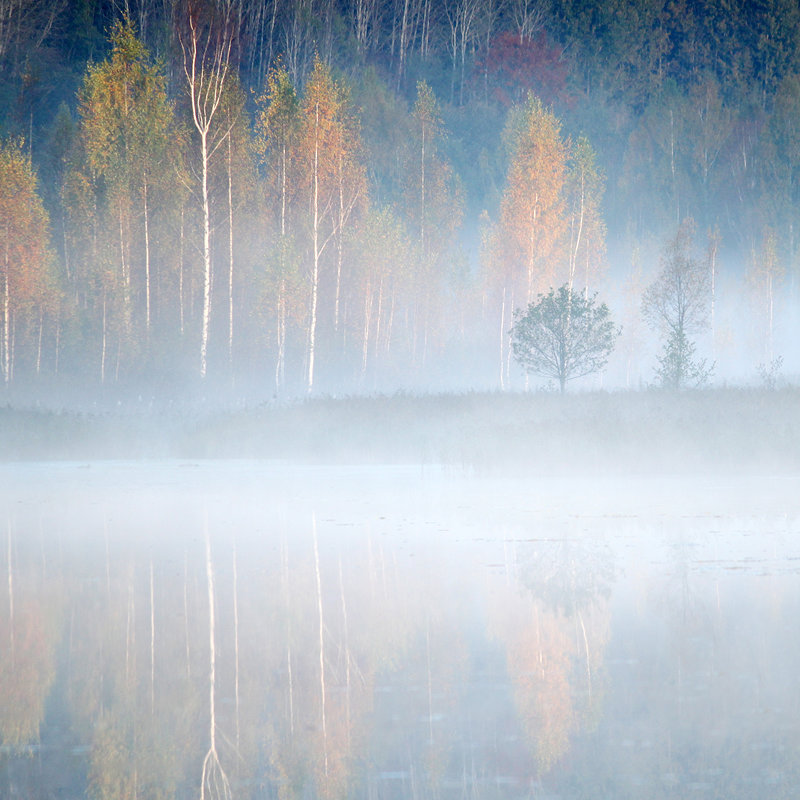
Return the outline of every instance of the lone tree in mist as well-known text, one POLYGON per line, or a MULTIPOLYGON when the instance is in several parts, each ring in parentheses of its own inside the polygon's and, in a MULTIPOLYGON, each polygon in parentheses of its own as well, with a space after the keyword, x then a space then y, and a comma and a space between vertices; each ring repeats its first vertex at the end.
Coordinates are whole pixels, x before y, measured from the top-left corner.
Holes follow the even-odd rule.
POLYGON ((526 311, 516 309, 511 334, 514 357, 527 373, 558 380, 562 394, 568 380, 585 376, 603 370, 621 330, 612 322, 608 305, 596 303, 597 294, 586 297, 583 292, 576 293, 565 284, 557 290, 551 289, 547 295, 539 294, 536 301, 530 303, 526 311))
POLYGON ((683 388, 701 386, 707 381, 713 369, 704 359, 695 359, 695 344, 688 336, 704 329, 708 324, 710 308, 710 285, 708 271, 700 261, 692 256, 692 246, 695 226, 693 220, 687 219, 680 226, 675 236, 666 246, 661 262, 661 270, 655 280, 644 292, 641 310, 651 326, 662 331, 663 345, 656 374, 658 380, 663 387, 678 390, 683 388))

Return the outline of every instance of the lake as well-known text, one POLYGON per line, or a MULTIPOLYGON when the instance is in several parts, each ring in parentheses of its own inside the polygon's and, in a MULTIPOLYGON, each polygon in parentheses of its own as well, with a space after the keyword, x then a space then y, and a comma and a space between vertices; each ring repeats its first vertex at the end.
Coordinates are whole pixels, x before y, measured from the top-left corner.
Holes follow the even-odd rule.
POLYGON ((242 798, 737 798, 800 797, 800 476, 665 476, 555 479, 473 474, 432 466, 302 466, 255 460, 4 464, 0 473, 0 796, 36 798, 242 798))

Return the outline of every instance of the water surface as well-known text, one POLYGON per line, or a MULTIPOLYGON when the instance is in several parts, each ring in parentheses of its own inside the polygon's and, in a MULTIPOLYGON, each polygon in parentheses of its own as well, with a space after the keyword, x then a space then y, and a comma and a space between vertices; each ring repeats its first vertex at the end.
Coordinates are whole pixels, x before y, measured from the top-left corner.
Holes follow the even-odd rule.
POLYGON ((0 795, 11 797, 196 798, 205 779, 207 797, 489 798, 796 797, 800 791, 800 476, 568 479, 476 477, 431 467, 306 467, 254 462, 123 462, 7 465, 0 467, 0 579, 0 795))

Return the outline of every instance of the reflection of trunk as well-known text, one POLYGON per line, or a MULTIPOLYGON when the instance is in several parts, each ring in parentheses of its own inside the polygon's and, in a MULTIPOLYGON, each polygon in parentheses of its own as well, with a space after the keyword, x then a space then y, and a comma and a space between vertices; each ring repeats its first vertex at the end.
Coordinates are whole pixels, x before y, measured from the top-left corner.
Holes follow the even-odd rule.
POLYGON ((214 578, 209 535, 206 526, 206 564, 209 612, 209 734, 210 746, 203 763, 201 786, 201 800, 207 797, 211 800, 231 800, 232 796, 228 779, 220 763, 216 749, 215 685, 216 681, 215 614, 215 601, 214 578))
POLYGON ((215 752, 216 748, 215 689, 216 665, 215 630, 215 599, 214 578, 209 535, 206 531, 206 564, 209 613, 209 701, 210 727, 209 731, 210 751, 215 752))
POLYGON ((191 663, 190 642, 189 623, 188 600, 188 551, 184 552, 184 571, 183 594, 184 616, 185 655, 186 659, 186 673, 187 679, 191 679, 191 663))
POLYGON ((135 615, 136 611, 135 606, 135 588, 134 584, 135 568, 132 564, 129 572, 128 597, 126 624, 126 655, 125 660, 126 668, 126 689, 130 692, 135 685, 136 671, 136 651, 135 628, 136 624, 135 615))
POLYGON ((350 743, 351 719, 351 679, 350 660, 349 639, 347 610, 344 589, 341 556, 339 559, 339 575, 343 622, 346 678, 346 732, 348 747, 350 743))
POLYGON ((588 638, 582 614, 580 610, 578 612, 578 620, 581 628, 584 644, 586 660, 587 682, 587 688, 589 700, 591 703, 592 697, 592 680, 591 661, 588 638))
POLYGON ((328 775, 328 750, 326 716, 326 692, 324 646, 324 625, 319 558, 315 517, 313 517, 312 523, 318 605, 319 629, 319 653, 320 675, 321 705, 321 720, 323 740, 324 768, 324 774, 327 781, 328 775))
POLYGON ((9 612, 9 648, 11 665, 13 670, 15 660, 14 611, 14 596, 13 573, 12 550, 12 534, 11 523, 9 519, 7 531, 7 558, 8 580, 9 612))
POLYGON ((234 625, 234 654, 235 658, 234 669, 234 689, 235 711, 236 749, 238 754, 240 747, 240 670, 239 647, 239 622, 238 599, 238 564, 236 547, 234 542, 233 559, 233 603, 234 625))
POLYGON ((431 665, 430 642, 430 620, 426 619, 426 655, 427 677, 428 718, 429 736, 429 746, 433 747, 433 722, 432 699, 432 674, 431 665))
POLYGON ((149 575, 150 603, 150 681, 150 694, 151 718, 154 714, 154 692, 155 670, 155 625, 154 602, 154 574, 152 556, 151 554, 149 575))
POLYGON ((292 660, 292 641, 291 610, 289 584, 288 563, 288 546, 286 542, 285 535, 282 535, 281 545, 282 555, 282 580, 287 623, 286 634, 287 632, 287 660, 288 690, 290 733, 293 742, 294 736, 294 694, 292 660))

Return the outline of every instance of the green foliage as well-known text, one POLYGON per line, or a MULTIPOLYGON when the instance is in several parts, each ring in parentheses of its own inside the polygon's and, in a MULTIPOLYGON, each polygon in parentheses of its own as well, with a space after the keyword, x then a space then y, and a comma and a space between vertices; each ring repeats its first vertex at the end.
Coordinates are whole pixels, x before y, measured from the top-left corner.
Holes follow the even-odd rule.
POLYGON ((661 387, 666 389, 679 390, 686 388, 700 388, 705 386, 713 373, 713 364, 709 365, 705 359, 699 359, 695 358, 696 345, 688 339, 682 330, 671 330, 664 344, 662 353, 658 358, 658 367, 656 371, 656 376, 661 387))
POLYGON ((603 369, 621 331, 614 325, 607 304, 597 304, 597 294, 590 297, 574 292, 565 285, 555 291, 552 287, 547 295, 539 294, 537 300, 529 304, 527 311, 516 310, 511 334, 514 357, 528 373, 558 380, 562 394, 568 380, 592 374, 603 369))

